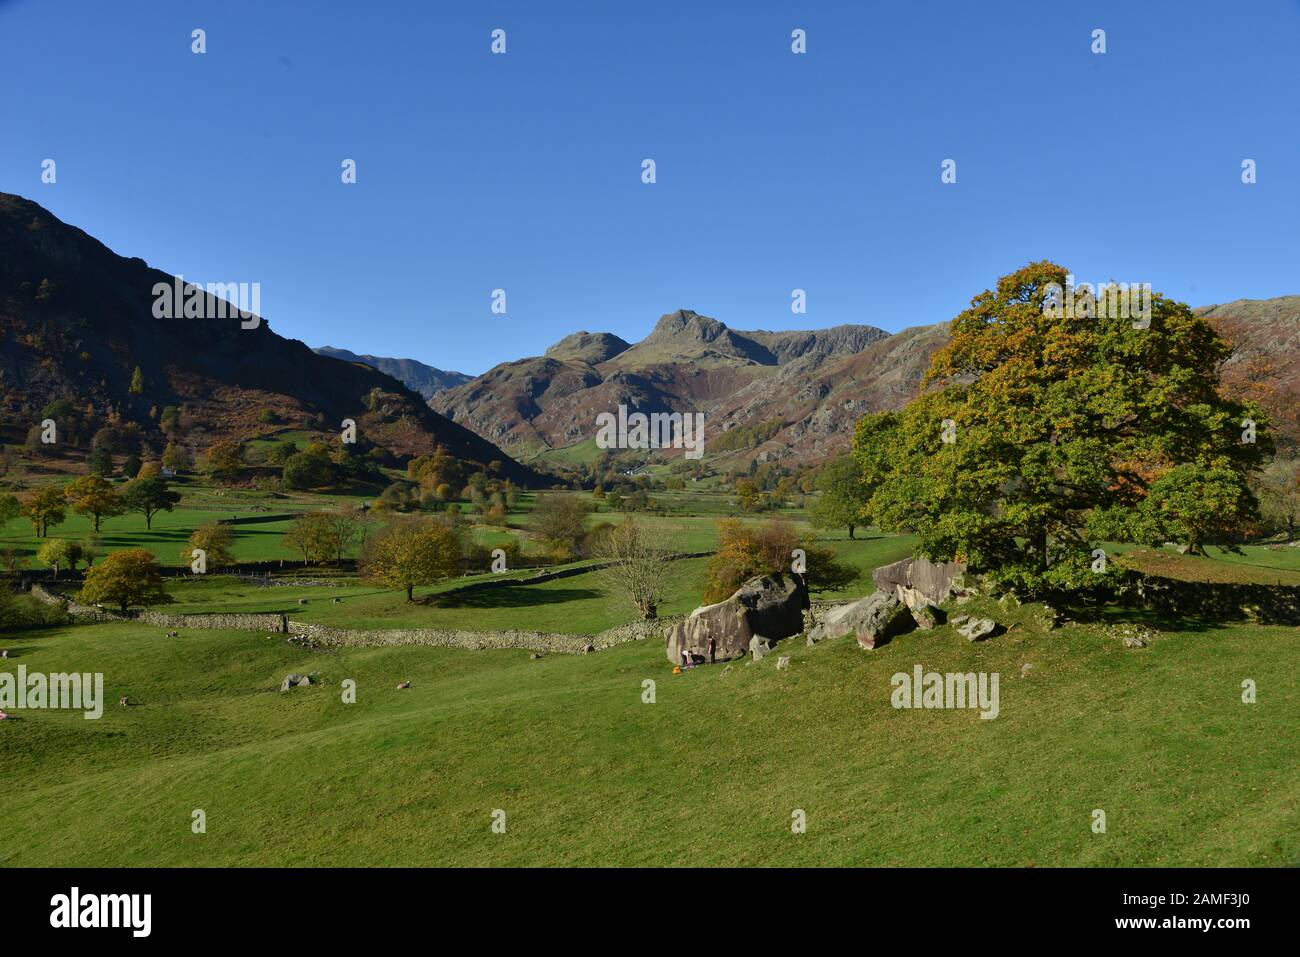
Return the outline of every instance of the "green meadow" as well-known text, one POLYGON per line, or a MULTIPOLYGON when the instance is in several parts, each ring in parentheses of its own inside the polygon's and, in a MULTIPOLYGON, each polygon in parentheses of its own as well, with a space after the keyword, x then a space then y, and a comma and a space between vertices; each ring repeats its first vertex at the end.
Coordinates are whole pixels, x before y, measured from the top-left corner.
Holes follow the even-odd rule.
POLYGON ((193 630, 174 640, 134 623, 71 627, 6 637, 2 642, 28 669, 103 671, 109 704, 96 722, 67 711, 27 711, 0 726, 0 865, 1025 865, 1294 865, 1300 858, 1300 821, 1294 725, 1300 698, 1294 678, 1297 632, 1292 627, 1206 626, 1166 632, 1148 648, 1131 651, 1087 624, 1037 632, 1026 616, 1021 627, 974 645, 946 628, 904 636, 872 653, 848 638, 808 648, 797 638, 782 644, 790 669, 778 671, 774 660, 701 668, 673 677, 659 642, 637 642, 585 657, 396 646, 312 653, 263 634, 193 630), (999 672, 1001 710, 993 721, 972 710, 904 710, 891 707, 891 676, 920 664, 927 670, 999 672), (289 672, 314 673, 320 684, 280 693, 278 683, 289 672), (1241 682, 1256 681, 1258 703, 1242 704, 1241 682), (344 679, 356 681, 356 703, 341 701, 344 679), (1094 809, 1106 812, 1106 833, 1091 830, 1094 809), (206 814, 206 834, 190 829, 195 809, 206 814), (490 829, 497 809, 507 814, 504 835, 490 829), (806 833, 790 829, 796 810, 806 815, 806 833), (646 680, 655 681, 654 704, 643 701, 646 680))

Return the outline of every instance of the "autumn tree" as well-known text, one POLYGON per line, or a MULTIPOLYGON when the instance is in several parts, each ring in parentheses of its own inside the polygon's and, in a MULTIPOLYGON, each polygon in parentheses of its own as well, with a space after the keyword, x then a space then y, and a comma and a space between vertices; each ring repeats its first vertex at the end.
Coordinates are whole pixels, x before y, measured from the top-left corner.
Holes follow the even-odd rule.
POLYGON ((62 490, 54 486, 47 486, 27 496, 22 509, 29 519, 38 537, 46 537, 49 527, 60 525, 66 518, 65 507, 66 503, 62 490))
POLYGON ((761 511, 764 505, 764 498, 756 483, 751 478, 739 478, 734 485, 737 498, 737 503, 742 510, 749 512, 761 511))
POLYGON ((77 514, 93 516, 94 531, 99 532, 101 519, 123 514, 125 508, 121 496, 108 481, 97 475, 87 475, 72 482, 64 490, 64 496, 77 514))
POLYGON ((187 545, 181 551, 181 558, 188 563, 193 559, 192 552, 196 549, 205 552, 207 566, 212 567, 230 566, 235 561, 233 553, 234 533, 229 525, 212 523, 200 526, 191 533, 187 545))
POLYGON ((282 545, 301 554, 305 565, 314 559, 320 563, 330 559, 337 564, 356 541, 359 531, 355 516, 342 511, 313 511, 300 513, 295 519, 282 538, 282 545))
POLYGON ((213 476, 224 481, 229 479, 238 473, 243 466, 243 448, 240 442, 231 438, 221 438, 211 444, 206 453, 206 469, 213 476))
POLYGON ((428 585, 457 573, 460 558, 461 540, 455 531, 441 522, 419 517, 399 517, 368 540, 360 565, 362 577, 377 584, 405 590, 408 602, 413 601, 413 588, 428 585))
POLYGON ((327 552, 336 564, 342 561, 357 541, 361 532, 355 515, 347 510, 339 509, 325 512, 323 522, 324 527, 323 540, 327 548, 327 552))
POLYGON ((718 524, 719 547, 710 559, 702 601, 709 604, 725 600, 750 578, 792 573, 798 563, 805 569, 800 575, 810 591, 839 591, 859 577, 856 569, 839 561, 831 549, 809 537, 800 538, 792 522, 784 518, 775 518, 763 524, 749 523, 734 519, 723 519, 718 524), (795 552, 802 551, 802 558, 795 552))
MULTIPOLYGON (((1225 471, 1239 483, 1271 453, 1266 417, 1255 404, 1226 399, 1219 391, 1219 369, 1230 351, 1226 343, 1185 305, 1150 294, 1148 320, 1080 298, 1077 308, 1060 308, 1067 271, 1055 264, 1039 261, 1003 278, 951 322, 951 340, 934 355, 919 396, 896 416, 868 416, 858 429, 853 448, 866 477, 877 484, 868 509, 883 528, 916 532, 920 552, 934 560, 962 560, 1003 584, 1029 593, 1090 583, 1091 549, 1103 539, 1141 540, 1163 501, 1182 510, 1187 488, 1197 483, 1222 489, 1225 471), (1187 466, 1163 486, 1159 481, 1179 466, 1187 466)), ((1254 506, 1242 499, 1236 519, 1248 518, 1254 506)), ((1174 523, 1187 536, 1202 534, 1190 523, 1174 523)))
POLYGON ((130 605, 149 605, 166 603, 171 600, 164 589, 160 568, 154 556, 144 549, 132 549, 113 553, 87 572, 85 581, 77 597, 78 601, 88 604, 106 603, 118 605, 124 613, 130 605))
POLYGON ((126 510, 143 514, 146 519, 146 529, 151 529, 152 517, 160 511, 172 511, 173 507, 180 502, 180 494, 168 488, 166 480, 157 476, 136 479, 127 484, 122 494, 122 504, 126 510))

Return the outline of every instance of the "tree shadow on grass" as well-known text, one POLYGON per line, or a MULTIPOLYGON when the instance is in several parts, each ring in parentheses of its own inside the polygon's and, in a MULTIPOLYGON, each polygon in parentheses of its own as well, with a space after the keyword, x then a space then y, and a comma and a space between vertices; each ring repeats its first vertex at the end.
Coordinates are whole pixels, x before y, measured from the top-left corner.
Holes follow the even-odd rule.
POLYGON ((145 548, 156 545, 177 544, 188 541, 191 533, 188 529, 156 528, 136 533, 113 533, 103 529, 99 534, 101 545, 108 549, 145 548))
POLYGON ((582 588, 562 588, 542 589, 525 586, 503 586, 499 587, 430 595, 417 599, 418 603, 440 608, 514 608, 555 604, 603 597, 603 593, 597 590, 582 588))
POLYGON ((1068 617, 1079 623, 1108 625, 1129 624, 1141 625, 1160 631, 1205 632, 1250 623, 1245 617, 1233 620, 1214 619, 1201 616, 1177 614, 1167 610, 1124 606, 1111 604, 1103 606, 1063 606, 1062 609, 1068 617))

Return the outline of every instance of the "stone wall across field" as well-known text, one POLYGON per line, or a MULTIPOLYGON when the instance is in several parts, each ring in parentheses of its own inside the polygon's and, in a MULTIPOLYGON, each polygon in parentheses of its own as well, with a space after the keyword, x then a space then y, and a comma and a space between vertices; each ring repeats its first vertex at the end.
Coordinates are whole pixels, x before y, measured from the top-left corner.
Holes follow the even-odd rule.
POLYGON ((598 651, 621 644, 646 638, 662 639, 664 630, 674 619, 661 619, 654 621, 640 621, 618 626, 595 635, 574 633, 553 633, 519 630, 478 631, 437 629, 385 630, 355 630, 302 622, 289 621, 289 634, 306 639, 315 645, 361 647, 403 645, 426 645, 478 650, 517 649, 557 653, 580 654, 587 650, 598 651))
POLYGON ((33 584, 30 589, 29 595, 46 604, 63 608, 71 618, 80 622, 99 622, 127 620, 127 616, 123 616, 97 607, 82 605, 47 591, 38 584, 33 584))
POLYGON ((223 613, 169 614, 147 611, 126 615, 69 601, 33 585, 32 594, 46 603, 65 606, 69 615, 79 622, 136 622, 170 630, 193 629, 241 630, 288 634, 319 646, 340 646, 425 645, 464 648, 469 650, 516 649, 561 653, 584 653, 588 647, 597 651, 620 644, 645 638, 661 639, 674 618, 630 622, 596 634, 552 633, 523 630, 493 630, 483 631, 432 629, 355 630, 293 620, 284 615, 223 613))
POLYGON ((133 616, 131 620, 139 621, 153 626, 174 629, 186 628, 209 629, 244 630, 271 632, 284 632, 286 620, 284 616, 277 614, 240 614, 236 613, 182 614, 169 615, 155 612, 146 611, 133 616))

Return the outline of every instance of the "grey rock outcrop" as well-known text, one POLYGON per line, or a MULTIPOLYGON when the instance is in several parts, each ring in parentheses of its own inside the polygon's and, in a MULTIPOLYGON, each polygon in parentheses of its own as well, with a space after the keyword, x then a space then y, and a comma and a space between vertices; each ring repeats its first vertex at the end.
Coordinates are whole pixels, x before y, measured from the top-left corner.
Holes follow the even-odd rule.
POLYGON ((853 634, 863 648, 873 649, 916 625, 909 608, 891 593, 881 590, 855 602, 834 608, 827 612, 822 622, 808 633, 809 644, 853 634))
POLYGON ((966 566, 956 562, 933 562, 922 557, 904 559, 895 563, 877 568, 873 573, 873 581, 878 589, 890 593, 910 608, 919 608, 926 604, 939 605, 950 598, 963 595, 966 591, 959 585, 966 566))
POLYGON ((280 689, 282 691, 287 691, 295 687, 308 686, 314 684, 313 680, 310 676, 293 673, 286 676, 282 682, 280 689))
POLYGON ((809 606, 807 589, 801 577, 791 574, 779 574, 751 579, 723 602, 697 608, 686 618, 673 624, 666 637, 666 656, 674 664, 680 664, 684 650, 696 661, 709 661, 709 639, 714 641, 714 660, 723 661, 742 656, 751 651, 751 639, 759 635, 771 643, 801 633, 803 626, 803 610, 809 606))

